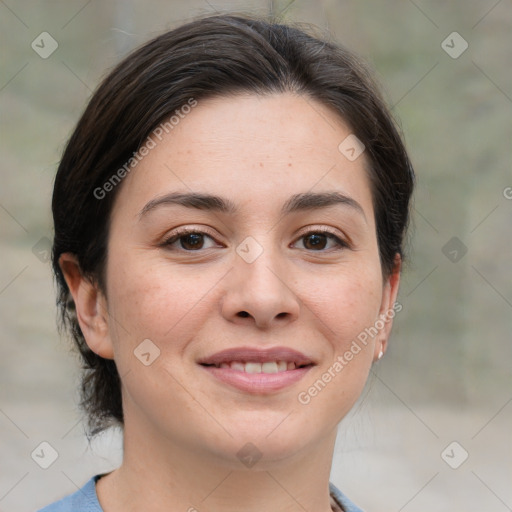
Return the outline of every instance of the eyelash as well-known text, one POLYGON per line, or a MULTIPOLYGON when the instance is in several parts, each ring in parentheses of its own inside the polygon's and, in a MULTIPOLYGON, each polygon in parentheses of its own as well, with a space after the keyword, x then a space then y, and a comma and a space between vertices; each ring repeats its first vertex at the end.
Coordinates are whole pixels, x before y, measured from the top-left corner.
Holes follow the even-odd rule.
MULTIPOLYGON (((174 233, 162 242, 161 247, 168 248, 183 237, 192 234, 205 235, 213 240, 215 240, 213 236, 210 233, 196 229, 188 228, 184 228, 174 233)), ((324 228, 317 228, 306 232, 300 235, 297 240, 301 239, 313 234, 320 234, 325 235, 330 239, 335 241, 339 248, 333 250, 341 250, 350 248, 350 244, 344 240, 341 239, 331 231, 324 228)), ((177 250, 190 253, 195 252, 199 252, 203 249, 195 250, 189 250, 181 248, 177 250)), ((329 249, 323 249, 316 251, 311 249, 311 252, 320 253, 330 251, 329 249)))

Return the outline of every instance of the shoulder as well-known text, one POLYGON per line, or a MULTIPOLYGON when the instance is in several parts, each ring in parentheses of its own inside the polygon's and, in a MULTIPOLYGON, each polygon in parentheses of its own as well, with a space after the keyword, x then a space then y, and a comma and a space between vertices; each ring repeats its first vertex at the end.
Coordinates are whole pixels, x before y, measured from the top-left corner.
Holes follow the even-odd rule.
POLYGON ((340 506, 344 512, 365 512, 357 506, 350 500, 336 487, 330 481, 329 486, 330 494, 334 499, 340 506))
POLYGON ((101 475, 96 475, 89 480, 82 488, 73 493, 68 495, 61 499, 39 510, 38 512, 103 512, 97 497, 95 485, 97 480, 101 475))

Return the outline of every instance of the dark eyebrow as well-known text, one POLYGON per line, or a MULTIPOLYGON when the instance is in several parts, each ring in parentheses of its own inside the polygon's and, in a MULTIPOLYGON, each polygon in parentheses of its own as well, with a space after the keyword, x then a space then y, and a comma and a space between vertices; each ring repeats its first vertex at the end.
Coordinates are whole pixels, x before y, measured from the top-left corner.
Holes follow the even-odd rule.
POLYGON ((285 215, 293 212, 319 208, 323 208, 335 205, 344 205, 349 207, 361 214, 366 222, 366 217, 362 206, 354 199, 339 192, 331 192, 313 193, 309 192, 294 195, 285 203, 282 209, 282 214, 285 215))
MULTIPOLYGON (((180 205, 185 207, 203 210, 210 210, 230 214, 236 214, 239 208, 230 200, 214 195, 202 193, 184 193, 174 192, 154 199, 148 202, 143 208, 139 214, 139 218, 141 218, 150 211, 161 205, 180 205)), ((363 209, 359 203, 352 198, 338 192, 328 192, 316 193, 308 192, 293 195, 282 207, 281 214, 285 215, 296 212, 301 211, 319 208, 324 208, 339 204, 347 206, 353 209, 362 215, 367 220, 363 209)))
POLYGON ((150 211, 161 205, 180 205, 185 207, 203 210, 211 210, 220 212, 233 214, 237 212, 237 208, 235 204, 229 200, 215 195, 200 193, 182 193, 177 192, 167 194, 149 201, 139 213, 139 218, 141 218, 150 211))

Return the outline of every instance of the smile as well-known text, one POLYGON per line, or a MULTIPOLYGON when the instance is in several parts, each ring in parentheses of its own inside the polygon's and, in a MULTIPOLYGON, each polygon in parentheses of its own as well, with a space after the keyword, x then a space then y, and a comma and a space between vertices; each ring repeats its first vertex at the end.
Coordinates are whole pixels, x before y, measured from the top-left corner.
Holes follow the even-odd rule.
MULTIPOLYGON (((257 374, 261 373, 272 374, 294 370, 298 367, 295 362, 279 361, 266 361, 262 363, 258 362, 253 362, 233 361, 231 362, 224 362, 219 364, 213 365, 217 368, 229 368, 232 370, 253 374, 257 374)), ((301 367, 308 365, 298 366, 301 367)))
POLYGON ((216 381, 233 388, 252 394, 266 394, 279 391, 296 383, 304 377, 316 364, 311 358, 295 350, 284 347, 278 347, 264 350, 252 347, 240 347, 219 352, 198 361, 201 367, 205 369, 216 381))

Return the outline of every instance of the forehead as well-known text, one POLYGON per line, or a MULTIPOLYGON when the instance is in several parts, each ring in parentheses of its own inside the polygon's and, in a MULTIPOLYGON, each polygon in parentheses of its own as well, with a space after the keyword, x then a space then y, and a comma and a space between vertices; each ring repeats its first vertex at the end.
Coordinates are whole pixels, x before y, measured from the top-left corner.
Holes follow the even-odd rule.
POLYGON ((337 113, 309 97, 287 93, 280 93, 265 96, 251 95, 222 96, 198 101, 196 106, 173 120, 173 124, 150 135, 152 148, 125 179, 114 208, 133 211, 137 206, 141 210, 146 202, 158 196, 175 190, 215 194, 229 197, 235 203, 241 202, 267 209, 279 208, 293 194, 314 191, 336 190, 355 199, 362 204, 368 218, 372 217, 371 195, 364 153, 354 160, 349 160, 338 147, 351 133, 350 128, 337 113))

